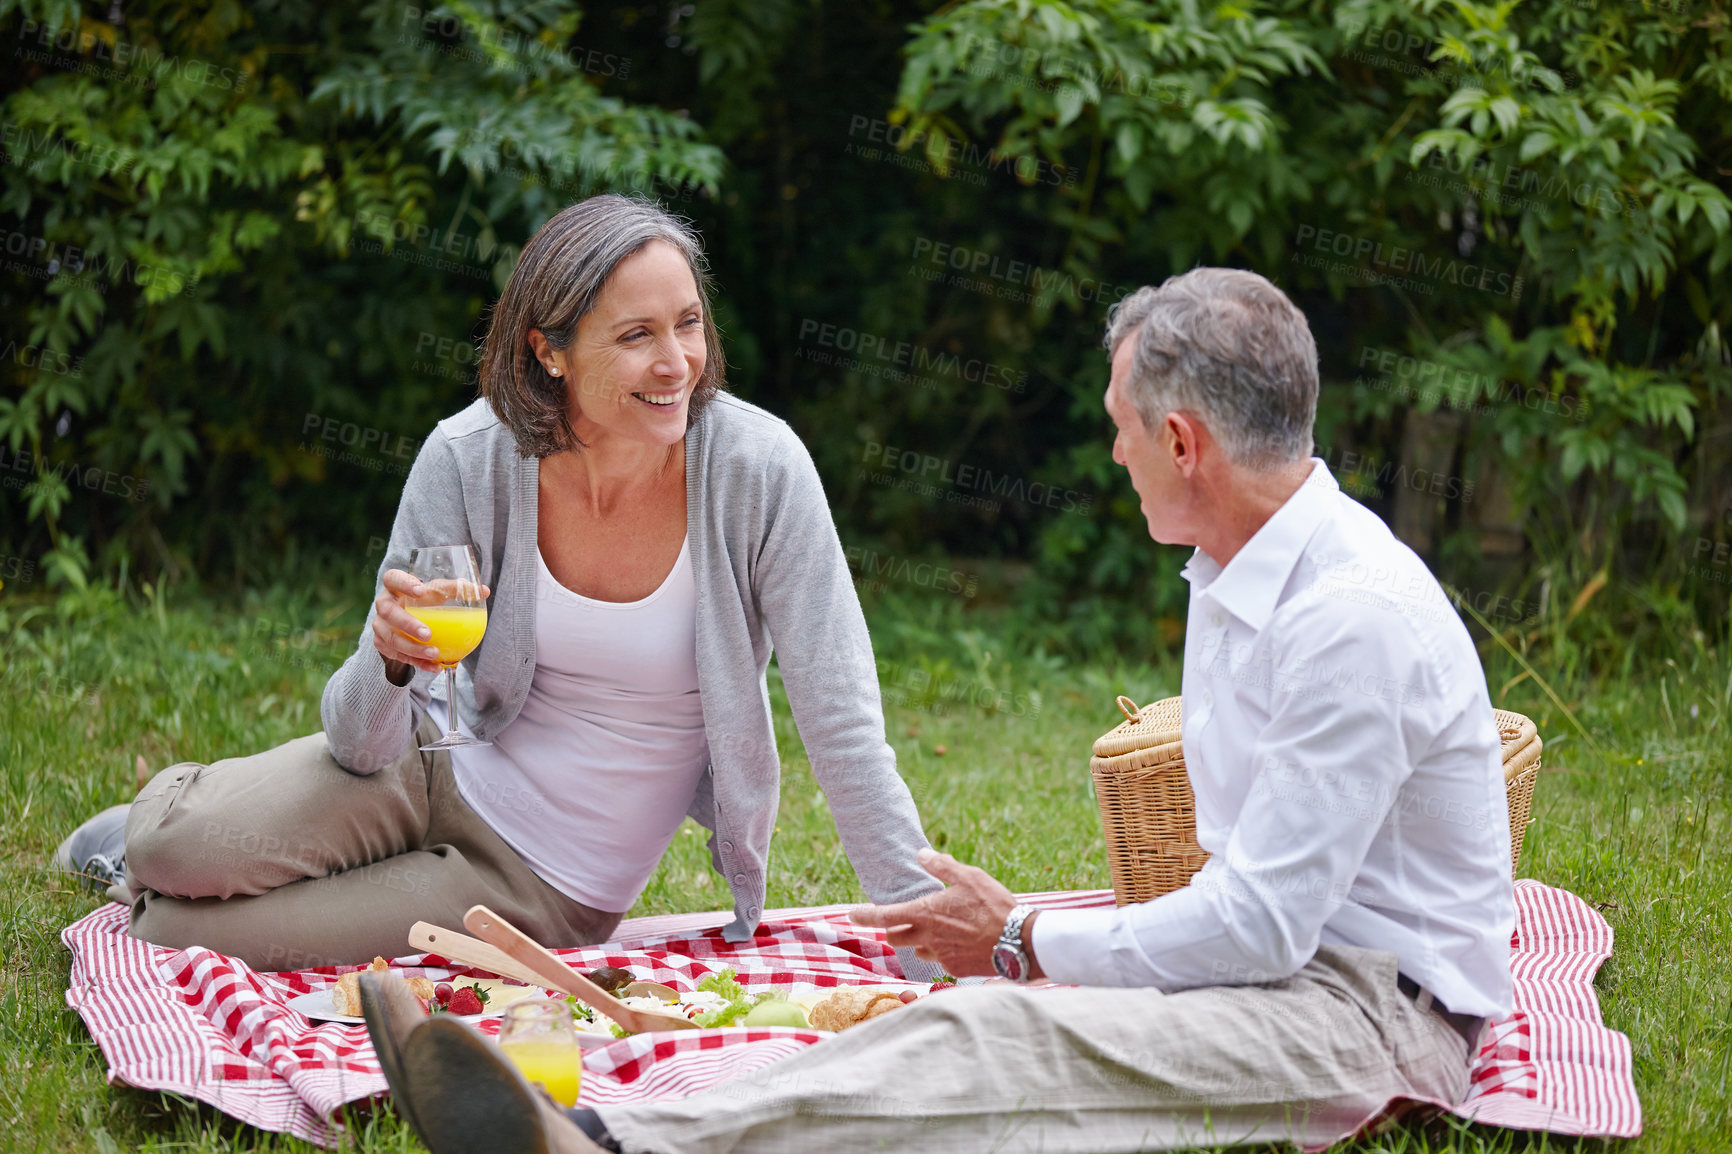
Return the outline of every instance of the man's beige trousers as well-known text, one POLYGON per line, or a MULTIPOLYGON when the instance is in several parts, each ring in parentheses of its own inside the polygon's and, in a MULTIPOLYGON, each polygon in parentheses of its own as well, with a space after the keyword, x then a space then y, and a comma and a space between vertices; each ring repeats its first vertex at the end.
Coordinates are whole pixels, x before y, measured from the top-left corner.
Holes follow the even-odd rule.
POLYGON ((1396 957, 1384 952, 1325 946, 1296 976, 1267 986, 1205 988, 1167 995, 1151 990, 1084 988, 1029 989, 1000 983, 938 992, 774 1064, 680 1101, 600 1108, 600 1116, 627 1154, 739 1154, 880 1151, 956 1154, 1094 1154, 1287 1141, 1322 1145, 1350 1131, 1392 1099, 1407 1096, 1457 1103, 1468 1087, 1468 1046, 1438 1013, 1420 1010, 1397 987, 1396 957))
POLYGON ((131 933, 145 941, 178 948, 199 945, 240 958, 257 970, 277 970, 357 963, 414 952, 406 936, 418 919, 460 931, 465 910, 482 903, 547 946, 564 947, 604 942, 622 917, 578 903, 540 879, 468 805, 457 791, 448 752, 415 749, 439 736, 438 728, 422 713, 413 741, 398 760, 370 777, 350 774, 331 757, 322 733, 294 739, 266 752, 207 764, 181 763, 157 774, 134 801, 126 825, 126 865, 132 901, 131 933))

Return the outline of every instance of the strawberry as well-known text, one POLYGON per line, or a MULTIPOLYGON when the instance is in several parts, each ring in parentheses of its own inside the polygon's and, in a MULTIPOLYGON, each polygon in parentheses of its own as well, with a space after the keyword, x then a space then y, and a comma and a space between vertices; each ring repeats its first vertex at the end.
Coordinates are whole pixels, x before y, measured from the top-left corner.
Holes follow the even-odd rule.
POLYGON ((458 989, 454 992, 447 1006, 448 1012, 458 1016, 478 1014, 483 1011, 483 1004, 474 987, 467 986, 458 989))

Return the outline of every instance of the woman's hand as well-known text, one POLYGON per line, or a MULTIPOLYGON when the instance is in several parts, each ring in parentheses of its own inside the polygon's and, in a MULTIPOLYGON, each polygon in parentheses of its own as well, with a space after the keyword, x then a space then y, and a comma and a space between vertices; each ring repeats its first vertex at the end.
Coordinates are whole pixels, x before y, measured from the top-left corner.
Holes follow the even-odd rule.
MULTIPOLYGON (((413 600, 428 595, 439 582, 427 583, 400 569, 389 569, 382 576, 383 591, 376 600, 373 633, 375 647, 384 659, 388 678, 395 684, 407 684, 406 670, 410 667, 428 672, 439 672, 438 649, 426 643, 431 631, 404 608, 403 599, 413 600)), ((490 595, 490 589, 484 585, 480 587, 480 597, 484 602, 490 595)))

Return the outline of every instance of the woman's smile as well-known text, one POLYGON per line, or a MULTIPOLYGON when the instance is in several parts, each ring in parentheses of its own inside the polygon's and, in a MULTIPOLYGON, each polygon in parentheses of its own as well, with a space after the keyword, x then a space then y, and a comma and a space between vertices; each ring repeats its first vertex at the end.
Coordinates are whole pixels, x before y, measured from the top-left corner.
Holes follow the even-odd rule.
POLYGON ((684 395, 686 391, 683 387, 669 391, 646 391, 634 392, 629 394, 635 399, 653 408, 660 409, 665 409, 677 406, 684 395))

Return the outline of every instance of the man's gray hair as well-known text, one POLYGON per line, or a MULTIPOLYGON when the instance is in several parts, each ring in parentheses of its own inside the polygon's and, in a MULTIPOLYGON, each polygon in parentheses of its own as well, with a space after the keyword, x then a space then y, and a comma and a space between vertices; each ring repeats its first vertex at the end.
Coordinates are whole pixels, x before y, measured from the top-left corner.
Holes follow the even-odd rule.
POLYGON ((1264 471, 1310 456, 1318 390, 1317 349, 1304 315, 1279 288, 1260 275, 1244 270, 1202 267, 1139 290, 1114 305, 1108 316, 1105 345, 1112 354, 1126 337, 1134 339, 1128 396, 1147 428, 1157 427, 1171 411, 1188 410, 1199 414, 1230 460, 1243 467, 1264 471))

